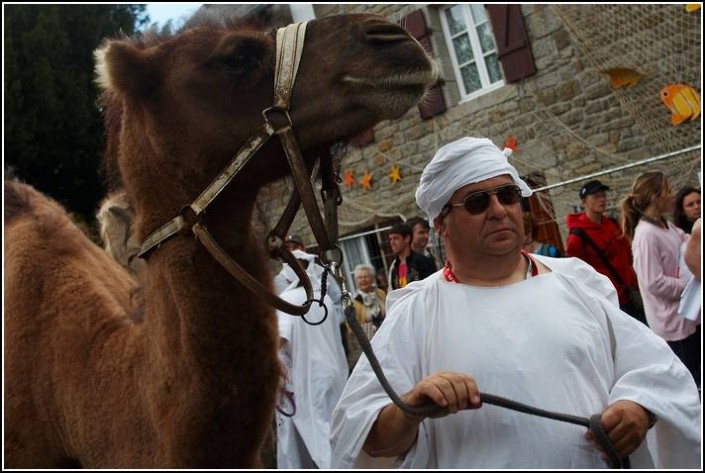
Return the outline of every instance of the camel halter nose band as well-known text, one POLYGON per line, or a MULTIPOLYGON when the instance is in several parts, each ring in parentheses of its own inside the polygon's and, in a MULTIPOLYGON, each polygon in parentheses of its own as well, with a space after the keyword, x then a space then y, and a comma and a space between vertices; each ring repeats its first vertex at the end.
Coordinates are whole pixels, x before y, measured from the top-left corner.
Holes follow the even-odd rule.
POLYGON ((293 315, 304 315, 313 301, 313 290, 308 276, 296 258, 283 247, 280 234, 284 235, 295 215, 299 202, 303 204, 305 212, 322 253, 333 254, 337 251, 342 261, 342 253, 331 241, 325 228, 301 152, 293 132, 289 109, 294 84, 303 50, 307 22, 290 25, 277 31, 276 40, 274 98, 274 105, 262 112, 265 122, 254 134, 250 136, 225 168, 191 204, 183 207, 179 214, 147 237, 144 241, 138 256, 144 258, 168 239, 180 233, 188 234, 189 228, 212 256, 233 276, 243 285, 260 298, 277 308, 293 315), (290 165, 297 192, 292 198, 274 233, 268 237, 270 250, 274 249, 293 268, 306 290, 308 301, 301 306, 291 304, 270 293, 268 288, 255 279, 248 273, 221 248, 201 221, 203 212, 243 168, 273 134, 278 134, 290 165))

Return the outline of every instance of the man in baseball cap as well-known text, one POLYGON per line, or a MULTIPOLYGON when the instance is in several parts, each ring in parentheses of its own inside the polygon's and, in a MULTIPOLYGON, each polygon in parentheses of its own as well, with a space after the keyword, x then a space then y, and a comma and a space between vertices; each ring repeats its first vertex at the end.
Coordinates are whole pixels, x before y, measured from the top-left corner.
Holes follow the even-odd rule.
POLYGON ((600 191, 605 191, 610 189, 608 186, 604 185, 601 181, 597 180, 591 180, 582 187, 579 192, 579 197, 582 199, 589 195, 595 194, 600 191))
POLYGON ((584 212, 567 215, 566 220, 569 233, 566 252, 568 256, 578 257, 609 278, 617 290, 620 308, 642 322, 646 323, 642 309, 631 300, 631 294, 638 289, 637 277, 633 270, 631 246, 624 236, 618 223, 609 218, 605 213, 607 202, 606 191, 610 188, 598 180, 590 180, 582 186, 579 193, 584 212))

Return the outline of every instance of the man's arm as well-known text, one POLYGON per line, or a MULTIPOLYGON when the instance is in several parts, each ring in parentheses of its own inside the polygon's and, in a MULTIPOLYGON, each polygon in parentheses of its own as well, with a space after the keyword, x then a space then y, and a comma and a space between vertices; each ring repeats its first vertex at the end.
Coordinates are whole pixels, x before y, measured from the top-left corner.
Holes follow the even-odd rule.
MULTIPOLYGON (((422 406, 434 403, 442 408, 428 417, 443 417, 461 410, 481 407, 479 393, 475 381, 469 376, 464 374, 451 372, 438 372, 430 375, 417 384, 411 391, 401 398, 410 406, 422 406)), ((367 454, 374 457, 378 456, 395 457, 406 453, 416 442, 418 428, 424 417, 407 415, 394 404, 390 404, 382 409, 365 441, 363 448, 367 454)))

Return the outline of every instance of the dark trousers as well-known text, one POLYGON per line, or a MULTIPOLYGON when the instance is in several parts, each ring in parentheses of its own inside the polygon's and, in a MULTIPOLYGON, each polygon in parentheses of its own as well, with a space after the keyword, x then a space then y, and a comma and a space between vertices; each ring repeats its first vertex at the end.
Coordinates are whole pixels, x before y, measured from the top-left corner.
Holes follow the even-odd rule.
POLYGON ((700 373, 701 369, 701 352, 702 348, 701 341, 701 328, 699 324, 696 331, 685 339, 677 341, 667 342, 674 352, 685 365, 691 373, 698 387, 702 386, 700 373))
POLYGON ((644 311, 640 308, 631 302, 629 302, 624 304, 620 304, 620 309, 642 323, 648 326, 645 316, 644 311))

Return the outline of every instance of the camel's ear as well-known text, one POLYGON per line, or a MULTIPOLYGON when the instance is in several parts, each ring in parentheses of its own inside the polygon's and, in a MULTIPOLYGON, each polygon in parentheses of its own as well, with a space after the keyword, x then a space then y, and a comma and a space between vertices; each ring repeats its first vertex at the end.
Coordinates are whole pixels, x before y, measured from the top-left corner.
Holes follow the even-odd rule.
POLYGON ((130 43, 125 41, 108 41, 100 48, 96 50, 94 54, 96 63, 96 81, 103 90, 131 96, 144 96, 154 92, 159 82, 159 75, 148 50, 140 50, 130 43))

